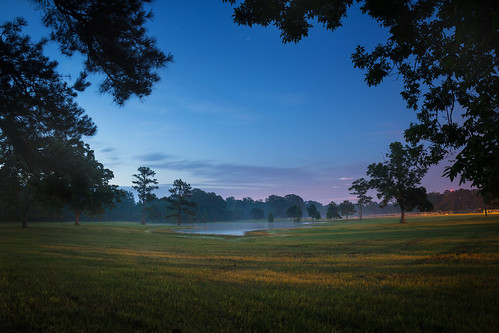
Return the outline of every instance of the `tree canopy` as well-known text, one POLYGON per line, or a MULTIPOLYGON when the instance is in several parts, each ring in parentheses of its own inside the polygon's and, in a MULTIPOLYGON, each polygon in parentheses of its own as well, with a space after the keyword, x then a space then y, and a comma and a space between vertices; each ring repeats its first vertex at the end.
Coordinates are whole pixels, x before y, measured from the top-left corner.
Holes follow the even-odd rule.
POLYGON ((341 218, 341 216, 338 205, 333 201, 332 201, 327 205, 327 209, 326 218, 329 219, 333 219, 335 220, 341 218))
POLYGON ((365 178, 361 178, 359 179, 354 181, 349 189, 350 190, 352 195, 356 195, 358 199, 357 203, 359 208, 359 219, 362 220, 362 208, 363 206, 372 202, 372 197, 367 195, 367 193, 370 188, 369 182, 364 179, 365 178))
POLYGON ((66 173, 56 179, 56 185, 54 196, 59 196, 63 197, 64 201, 73 211, 75 215, 75 224, 78 225, 80 214, 84 212, 90 215, 96 215, 103 214, 106 207, 112 207, 121 196, 125 196, 124 191, 119 190, 117 185, 109 185, 109 182, 114 176, 112 171, 106 168, 95 159, 94 153, 89 146, 80 142, 78 145, 64 147, 67 153, 57 162, 63 166, 66 173))
POLYGON ((187 215, 195 215, 195 210, 196 204, 191 200, 192 190, 191 185, 185 182, 180 179, 178 179, 173 182, 173 186, 168 190, 171 194, 166 200, 170 205, 169 210, 173 212, 167 217, 176 217, 178 225, 181 225, 182 216, 187 215))
POLYGON ((300 221, 303 216, 303 212, 301 208, 302 207, 296 206, 298 205, 293 205, 287 209, 287 213, 286 213, 288 217, 293 218, 293 221, 297 222, 301 222, 300 221))
POLYGON ((157 179, 153 178, 155 176, 155 172, 148 167, 138 167, 138 174, 131 175, 136 179, 131 182, 136 185, 131 186, 137 191, 140 200, 142 204, 142 216, 141 223, 145 224, 146 201, 147 202, 153 199, 152 191, 159 188, 157 187, 158 182, 157 179))
POLYGON ((353 203, 348 200, 345 200, 341 203, 340 203, 338 208, 342 216, 345 216, 348 221, 348 215, 352 215, 356 212, 353 203))
POLYGON ((6 23, 0 26, 0 102, 2 106, 0 110, 0 139, 6 146, 11 147, 18 157, 22 159, 33 168, 35 162, 41 158, 41 148, 48 137, 54 137, 60 140, 79 140, 83 136, 90 136, 96 133, 96 128, 93 122, 75 102, 76 93, 73 88, 66 83, 56 70, 57 62, 48 60, 42 53, 45 40, 34 44, 28 36, 21 36, 21 27, 27 23, 23 19, 18 19, 14 22, 6 23))
POLYGON ((150 94, 154 83, 159 81, 157 70, 173 60, 171 55, 166 55, 157 47, 154 39, 146 33, 145 23, 153 17, 152 12, 144 9, 144 4, 153 0, 105 1, 82 0, 78 1, 52 0, 33 0, 42 13, 43 24, 51 30, 50 38, 58 43, 62 54, 71 56, 78 52, 83 58, 84 67, 80 77, 79 86, 84 89, 88 84, 85 80, 88 73, 97 73, 104 74, 104 80, 100 86, 100 92, 111 94, 117 104, 122 105, 133 95, 144 97, 150 94))
POLYGON ((421 165, 420 160, 423 148, 421 146, 415 147, 404 146, 399 142, 390 143, 390 151, 386 154, 387 160, 381 163, 373 163, 368 166, 367 175, 371 177, 369 183, 371 187, 377 190, 379 199, 382 199, 381 207, 392 201, 400 206, 401 217, 400 222, 405 224, 405 211, 411 211, 416 207, 421 211, 428 211, 433 208, 432 203, 428 201, 425 187, 417 187, 428 169, 425 166, 421 165))
MULTIPOLYGON (((49 196, 48 189, 56 183, 62 186, 62 180, 75 181, 74 170, 63 170, 60 155, 64 149, 73 149, 73 153, 80 157, 85 155, 92 166, 85 177, 92 174, 93 180, 78 181, 80 193, 92 193, 92 209, 86 204, 84 210, 97 211, 95 186, 98 182, 101 191, 113 175, 93 158, 93 153, 81 153, 82 137, 94 135, 97 127, 76 102, 77 91, 83 90, 90 85, 86 80, 89 73, 100 74, 103 79, 99 92, 111 94, 117 104, 122 105, 132 96, 144 97, 150 94, 153 84, 160 79, 156 71, 172 60, 171 55, 166 56, 156 46, 155 40, 146 34, 145 23, 153 16, 143 6, 151 0, 113 1, 102 1, 32 0, 41 13, 43 22, 51 30, 50 38, 59 45, 61 53, 70 56, 77 53, 82 56, 82 71, 78 79, 71 83, 71 78, 56 71, 57 62, 43 55, 43 48, 48 40, 44 39, 38 42, 32 42, 29 36, 22 35, 21 30, 28 22, 20 18, 0 24, 0 175, 6 178, 9 189, 14 190, 18 199, 24 227, 32 206, 44 196, 49 196), (94 179, 97 174, 101 176, 100 180, 94 179)), ((102 204, 104 198, 100 192, 102 204)))
MULTIPOLYGON (((469 181, 491 200, 499 197, 499 108, 497 96, 499 89, 498 69, 499 25, 499 2, 492 0, 477 1, 459 0, 358 0, 362 12, 370 16, 389 31, 388 41, 381 42, 370 51, 359 45, 352 57, 354 66, 364 70, 366 83, 370 86, 380 84, 386 77, 397 76, 403 81, 402 98, 406 101, 407 107, 416 111, 418 122, 412 124, 405 132, 405 139, 411 143, 429 142, 426 163, 432 164, 452 156, 453 164, 444 172, 450 179, 459 178, 461 183, 469 181)), ((299 0, 269 1, 246 0, 237 3, 233 16, 236 23, 242 25, 274 25, 280 30, 283 42, 297 42, 306 37, 315 20, 330 30, 336 30, 341 24, 354 0, 303 1, 299 0)), ((236 0, 223 0, 235 6, 236 0)))

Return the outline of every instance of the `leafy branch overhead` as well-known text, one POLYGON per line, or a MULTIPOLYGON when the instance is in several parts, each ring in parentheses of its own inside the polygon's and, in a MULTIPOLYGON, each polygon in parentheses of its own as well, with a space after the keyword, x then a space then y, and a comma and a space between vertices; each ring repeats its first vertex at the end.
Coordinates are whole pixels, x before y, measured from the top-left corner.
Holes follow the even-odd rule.
MULTIPOLYGON (((56 0, 33 0, 43 12, 43 22, 51 31, 51 39, 58 42, 62 53, 71 56, 79 52, 84 58, 84 68, 81 78, 85 79, 88 73, 97 73, 104 74, 104 80, 100 86, 100 92, 111 94, 117 104, 123 105, 133 94, 141 98, 150 94, 153 86, 160 78, 156 71, 173 60, 173 56, 164 54, 156 45, 155 39, 148 35, 145 26, 146 22, 152 18, 152 12, 144 10, 144 5, 152 0, 111 1, 96 1, 88 0, 78 1, 56 0)), ((88 85, 81 79, 78 86, 83 89, 88 85)))
MULTIPOLYGON (((390 37, 369 51, 359 45, 352 56, 354 66, 365 71, 365 81, 370 86, 379 84, 389 76, 400 77, 404 84, 401 94, 408 107, 416 111, 418 122, 412 124, 405 132, 405 139, 411 143, 429 142, 429 153, 425 162, 431 164, 453 156, 453 165, 446 170, 445 175, 451 179, 459 178, 461 183, 469 181, 491 199, 499 197, 499 118, 498 94, 499 90, 499 62, 498 58, 499 36, 499 2, 494 0, 475 1, 461 0, 359 0, 361 11, 370 16, 389 31, 390 37)), ((297 42, 306 37, 315 20, 331 31, 341 26, 343 18, 347 16, 348 8, 352 6, 354 0, 326 0, 322 1, 280 0, 267 1, 247 0, 240 2, 233 0, 223 0, 235 6, 233 20, 240 25, 274 25, 280 30, 283 42, 297 42)))

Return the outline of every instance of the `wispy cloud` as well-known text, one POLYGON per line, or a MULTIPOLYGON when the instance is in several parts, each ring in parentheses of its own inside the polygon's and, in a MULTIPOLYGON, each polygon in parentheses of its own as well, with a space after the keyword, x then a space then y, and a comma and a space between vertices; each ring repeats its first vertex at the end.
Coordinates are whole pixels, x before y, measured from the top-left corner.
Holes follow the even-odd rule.
POLYGON ((150 153, 148 154, 147 154, 136 156, 136 158, 143 162, 155 162, 167 159, 172 157, 173 156, 162 153, 150 153))
POLYGON ((243 165, 227 163, 214 163, 210 161, 196 160, 173 160, 164 160, 158 163, 154 163, 151 167, 176 171, 188 171, 193 173, 200 177, 210 180, 211 185, 215 184, 257 184, 260 186, 268 186, 274 184, 279 184, 280 182, 293 180, 299 182, 304 179, 310 179, 314 175, 303 168, 272 167, 266 166, 259 166, 243 165))
POLYGON ((109 153, 117 151, 117 149, 112 147, 107 147, 101 150, 101 151, 105 153, 109 153))
POLYGON ((348 190, 348 184, 344 180, 350 180, 357 176, 355 170, 362 170, 366 167, 347 166, 333 167, 301 166, 297 167, 249 165, 230 163, 219 163, 207 160, 183 159, 177 156, 155 153, 140 156, 149 158, 151 168, 155 170, 167 170, 175 174, 191 174, 195 182, 190 185, 209 191, 213 191, 223 196, 250 196, 256 199, 266 198, 269 194, 283 195, 293 193, 297 194, 308 200, 315 200, 326 203, 334 199, 342 198, 347 199, 349 195, 348 190), (349 169, 352 173, 352 177, 337 177, 342 174, 348 174, 349 169))

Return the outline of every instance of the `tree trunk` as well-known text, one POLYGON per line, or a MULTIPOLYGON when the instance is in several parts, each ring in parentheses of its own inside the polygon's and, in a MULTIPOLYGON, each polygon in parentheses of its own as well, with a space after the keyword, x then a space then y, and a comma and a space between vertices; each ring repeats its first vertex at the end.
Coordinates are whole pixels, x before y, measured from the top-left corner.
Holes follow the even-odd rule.
POLYGON ((32 198, 31 195, 30 190, 28 190, 28 194, 27 195, 25 199, 24 197, 25 206, 21 208, 23 210, 21 220, 21 225, 24 229, 28 227, 28 221, 29 213, 31 212, 31 208, 36 200, 34 196, 32 198))
POLYGON ((141 224, 144 225, 145 223, 145 200, 143 200, 142 211, 142 215, 141 224))
POLYGON ((178 226, 180 226, 181 220, 181 209, 179 206, 178 215, 178 226))
POLYGON ((359 220, 362 220, 362 204, 357 205, 359 206, 359 220))
POLYGON ((34 199, 28 198, 26 198, 26 206, 24 207, 24 211, 22 214, 22 228, 27 228, 27 223, 29 216, 31 210, 32 204, 34 201, 34 199))
POLYGON ((400 223, 406 223, 405 217, 405 213, 403 208, 401 205, 401 214, 400 223))
POLYGON ((75 212, 75 225, 79 225, 80 212, 81 211, 77 210, 75 212))

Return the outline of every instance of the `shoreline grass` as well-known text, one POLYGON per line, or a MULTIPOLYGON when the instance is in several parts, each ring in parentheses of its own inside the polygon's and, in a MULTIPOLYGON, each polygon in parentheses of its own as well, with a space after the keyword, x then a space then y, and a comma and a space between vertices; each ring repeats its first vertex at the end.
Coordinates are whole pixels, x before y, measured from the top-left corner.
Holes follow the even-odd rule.
POLYGON ((242 236, 213 236, 175 233, 176 227, 118 223, 83 223, 79 227, 66 223, 33 223, 27 229, 11 224, 0 224, 0 331, 13 332, 43 331, 52 332, 148 332, 152 331, 213 332, 251 331, 310 332, 367 332, 497 332, 499 326, 499 216, 468 215, 464 216, 411 217, 409 223, 401 225, 396 217, 331 223, 312 228, 258 231, 242 236))

